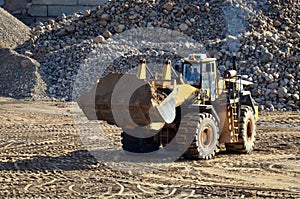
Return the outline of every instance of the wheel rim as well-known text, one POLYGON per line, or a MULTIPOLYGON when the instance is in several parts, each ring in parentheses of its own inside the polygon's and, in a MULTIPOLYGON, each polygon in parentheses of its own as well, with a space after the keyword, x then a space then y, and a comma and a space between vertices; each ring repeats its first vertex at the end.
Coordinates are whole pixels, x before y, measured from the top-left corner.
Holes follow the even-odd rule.
POLYGON ((201 145, 205 148, 209 148, 209 147, 211 144, 213 140, 213 131, 210 125, 208 125, 204 127, 201 133, 201 145))
POLYGON ((250 120, 248 120, 246 130, 247 140, 248 142, 252 140, 253 131, 252 133, 253 130, 252 127, 252 121, 250 120))

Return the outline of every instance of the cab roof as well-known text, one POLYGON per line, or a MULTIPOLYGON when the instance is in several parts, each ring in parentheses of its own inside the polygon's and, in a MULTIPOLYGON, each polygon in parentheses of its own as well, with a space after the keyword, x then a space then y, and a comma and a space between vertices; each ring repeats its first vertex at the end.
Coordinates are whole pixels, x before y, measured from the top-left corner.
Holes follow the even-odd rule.
POLYGON ((216 58, 207 58, 206 54, 190 54, 189 56, 183 59, 186 62, 200 63, 209 62, 216 61, 216 58))

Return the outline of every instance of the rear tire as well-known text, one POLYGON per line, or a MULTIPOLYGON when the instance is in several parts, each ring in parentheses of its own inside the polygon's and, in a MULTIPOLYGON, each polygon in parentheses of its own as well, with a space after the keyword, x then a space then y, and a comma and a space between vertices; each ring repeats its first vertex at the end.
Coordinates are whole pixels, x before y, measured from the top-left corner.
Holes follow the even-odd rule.
POLYGON ((245 107, 247 108, 242 109, 241 113, 241 117, 240 132, 239 138, 244 144, 244 148, 245 152, 249 153, 254 150, 254 145, 256 133, 256 128, 254 114, 251 108, 249 107, 245 107))
POLYGON ((236 143, 230 143, 226 144, 226 150, 235 152, 244 153, 249 153, 254 150, 254 145, 256 133, 255 117, 251 107, 246 106, 241 108, 241 113, 239 131, 239 138, 238 136, 239 141, 236 143))
POLYGON ((154 136, 147 138, 138 138, 130 135, 125 132, 122 132, 121 135, 122 139, 121 141, 123 150, 126 151, 134 153, 148 153, 159 150, 159 143, 154 141, 154 136))

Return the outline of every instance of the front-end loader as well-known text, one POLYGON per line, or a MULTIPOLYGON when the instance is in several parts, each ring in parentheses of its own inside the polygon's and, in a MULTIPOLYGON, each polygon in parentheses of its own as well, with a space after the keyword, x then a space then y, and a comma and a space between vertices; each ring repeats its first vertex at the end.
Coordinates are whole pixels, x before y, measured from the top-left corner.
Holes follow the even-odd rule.
POLYGON ((192 134, 193 138, 186 148, 183 157, 190 158, 211 159, 218 150, 220 145, 225 145, 226 150, 244 153, 249 153, 253 150, 256 132, 256 127, 255 123, 258 117, 258 108, 251 96, 250 92, 244 88, 252 83, 241 78, 235 70, 226 70, 222 78, 217 69, 215 58, 207 58, 205 54, 192 54, 173 65, 170 60, 165 62, 162 73, 153 74, 146 65, 146 60, 141 60, 136 74, 110 73, 106 76, 98 80, 94 87, 78 99, 78 104, 89 119, 105 120, 110 124, 116 125, 122 128, 122 146, 125 151, 136 153, 147 153, 159 150, 161 146, 165 147, 176 138, 179 144, 185 141, 182 137, 186 132, 179 132, 182 129, 188 129, 188 133, 192 134), (186 123, 181 119, 189 110, 193 110, 192 119, 198 121, 191 127, 185 128, 186 123), (175 136, 180 133, 182 136, 175 136))

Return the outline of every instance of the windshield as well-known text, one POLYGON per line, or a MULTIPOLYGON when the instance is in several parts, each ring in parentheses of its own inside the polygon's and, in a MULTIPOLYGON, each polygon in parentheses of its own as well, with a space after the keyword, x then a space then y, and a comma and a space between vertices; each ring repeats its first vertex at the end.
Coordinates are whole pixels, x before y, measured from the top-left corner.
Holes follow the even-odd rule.
POLYGON ((204 62, 200 63, 184 63, 183 68, 184 69, 182 73, 187 83, 201 89, 209 91, 211 99, 215 99, 216 95, 216 87, 215 76, 216 78, 215 63, 213 62, 204 62))
POLYGON ((185 79, 188 83, 189 84, 198 86, 199 84, 200 86, 200 81, 201 77, 200 72, 200 64, 195 64, 187 63, 185 64, 184 65, 184 74, 183 74, 185 79))

